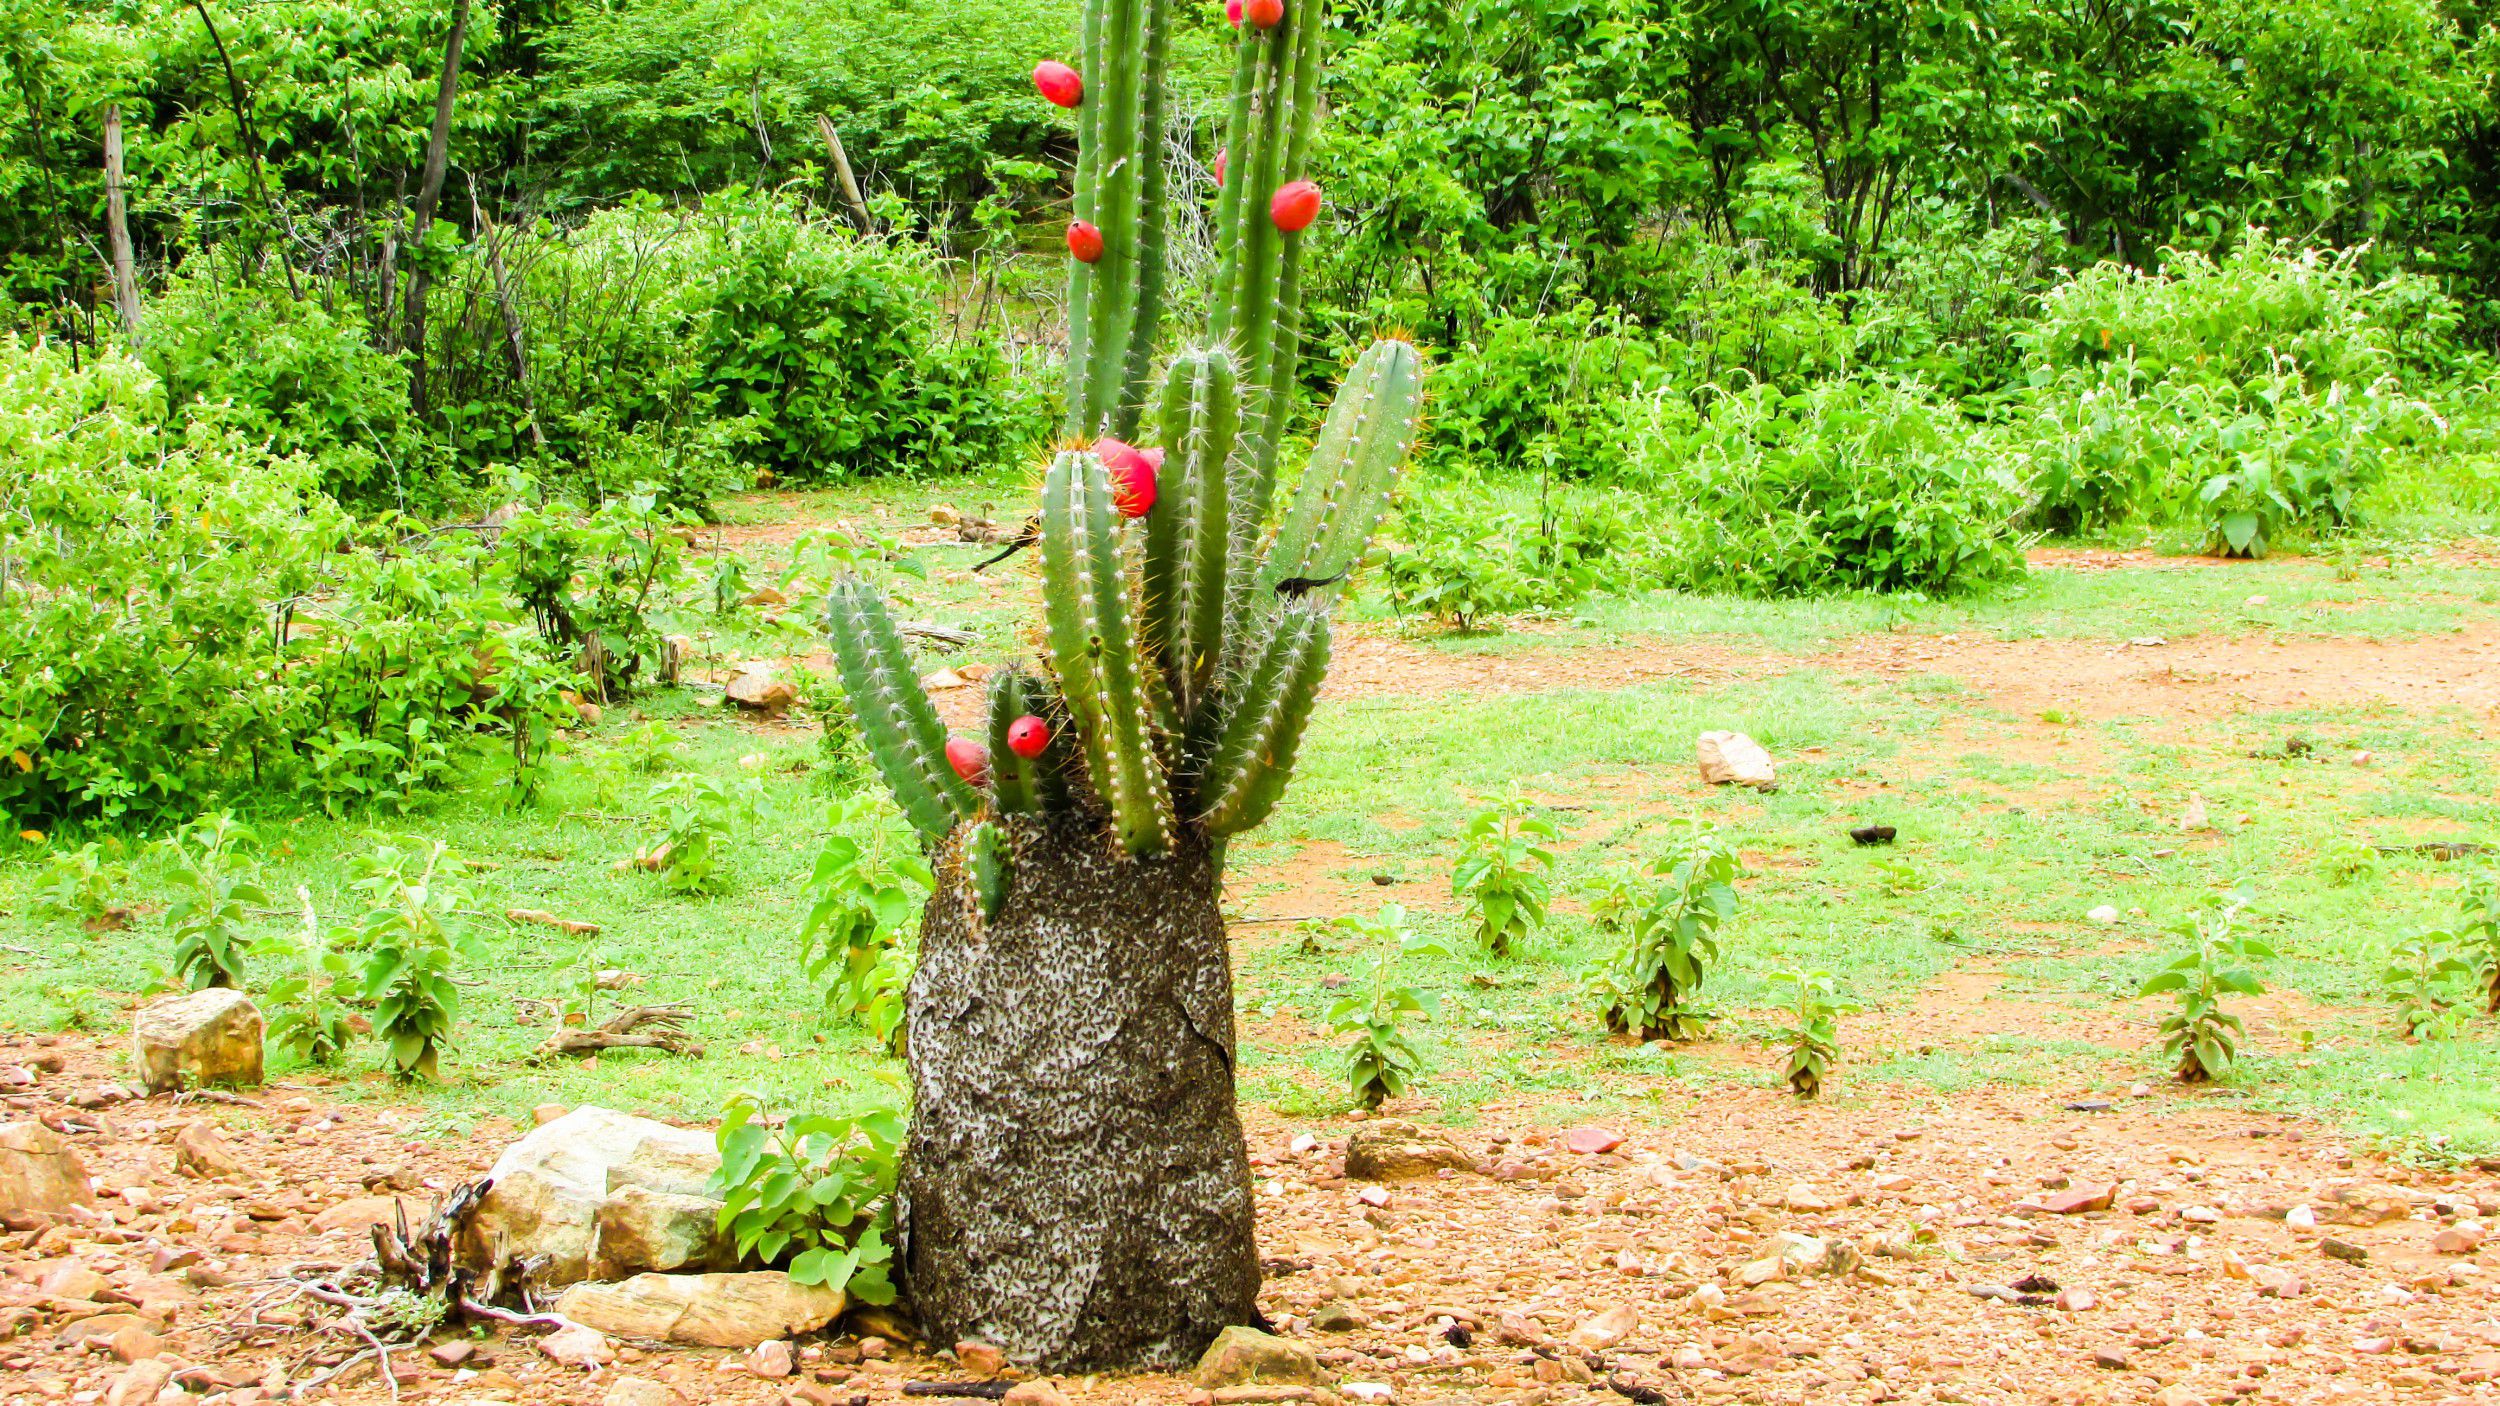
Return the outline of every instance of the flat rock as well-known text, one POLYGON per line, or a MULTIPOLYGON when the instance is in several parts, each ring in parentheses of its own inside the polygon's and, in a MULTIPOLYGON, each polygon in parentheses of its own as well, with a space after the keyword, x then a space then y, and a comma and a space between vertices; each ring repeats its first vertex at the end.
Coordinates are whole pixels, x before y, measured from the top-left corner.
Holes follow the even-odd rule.
POLYGON ((575 1283, 558 1301, 555 1310, 573 1321, 622 1337, 655 1339, 696 1346, 745 1348, 814 1331, 839 1318, 847 1302, 842 1291, 795 1284, 779 1270, 695 1275, 642 1273, 618 1283, 575 1283))
POLYGON ((1696 738, 1696 757, 1702 781, 1712 785, 1736 784, 1767 790, 1776 784, 1776 769, 1767 751, 1746 734, 1729 731, 1705 731, 1696 738))
POLYGON ((1210 1391, 1256 1383, 1295 1383, 1312 1386, 1332 1386, 1335 1379, 1320 1366, 1313 1348, 1304 1343, 1279 1338, 1242 1325, 1224 1329, 1199 1359, 1193 1378, 1198 1386, 1210 1391))
POLYGON ((1362 1125, 1349 1136, 1345 1158, 1345 1175, 1352 1180, 1392 1181, 1433 1175, 1442 1169, 1470 1170, 1475 1160, 1441 1134, 1409 1122, 1387 1121, 1362 1125))
POLYGON ((197 1120, 184 1124, 177 1132, 173 1142, 176 1170, 197 1177, 210 1179, 241 1174, 246 1168, 234 1153, 216 1124, 205 1120, 197 1120))
POLYGON ((614 1378, 601 1398, 601 1406, 676 1406, 681 1399, 673 1388, 661 1381, 635 1376, 619 1376, 614 1378))
POLYGON ((0 1124, 0 1213, 63 1214, 73 1206, 93 1206, 94 1197, 85 1166, 67 1140, 41 1124, 29 1121, 0 1124))
POLYGON ((1599 1352, 1620 1345, 1639 1325, 1639 1317, 1636 1309, 1626 1303, 1609 1307, 1580 1323, 1569 1335, 1569 1342, 1599 1352))
POLYGON ((477 1270, 543 1255, 546 1263, 535 1282, 555 1287, 586 1279, 613 1280, 640 1273, 725 1268, 735 1262, 731 1246, 715 1225, 720 1203, 704 1192, 719 1159, 710 1135, 586 1104, 535 1129, 504 1152, 488 1172, 493 1184, 464 1227, 456 1249, 462 1263, 477 1270))
POLYGON ((1585 1155, 1595 1155, 1614 1151, 1624 1143, 1625 1135, 1612 1129, 1594 1126, 1571 1128, 1562 1134, 1563 1147, 1572 1152, 1585 1155))
POLYGON ((240 990, 210 988, 161 998, 141 1008, 133 1021, 133 1057, 142 1084, 152 1093, 173 1092, 195 1087, 260 1085, 263 1077, 263 1019, 256 1005, 240 990))
POLYGON ((615 1351, 605 1335, 594 1327, 577 1321, 572 1325, 558 1330, 537 1341, 538 1350, 552 1360, 562 1365, 588 1370, 615 1361, 615 1351))
POLYGON ((2046 1193, 2029 1203, 2039 1210, 2049 1214, 2066 1215, 2108 1210, 2114 1201, 2115 1187, 2109 1184, 2084 1184, 2046 1193))

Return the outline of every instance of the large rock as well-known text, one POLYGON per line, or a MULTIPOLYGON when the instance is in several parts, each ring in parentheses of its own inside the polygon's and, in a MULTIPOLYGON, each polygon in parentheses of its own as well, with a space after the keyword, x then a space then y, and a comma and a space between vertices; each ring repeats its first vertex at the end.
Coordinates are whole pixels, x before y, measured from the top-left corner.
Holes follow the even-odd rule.
POLYGON ((1194 1373, 1195 1384, 1210 1391, 1253 1384, 1302 1384, 1317 1387, 1333 1386, 1334 1380, 1319 1364, 1313 1347, 1301 1342, 1279 1338, 1243 1325, 1225 1328, 1201 1356, 1194 1373))
POLYGON ((560 1297, 555 1310, 570 1320, 616 1336, 712 1347, 744 1348, 817 1330, 841 1316, 847 1299, 839 1289, 796 1285, 781 1271, 691 1275, 643 1273, 617 1283, 577 1283, 560 1297))
POLYGON ((1695 748, 1702 780, 1709 785, 1735 784, 1768 790, 1776 783, 1775 767, 1767 751, 1747 735, 1739 732, 1710 731, 1699 734, 1695 748))
POLYGON ((31 1212, 57 1216, 73 1206, 93 1206, 94 1196, 86 1169, 69 1142, 38 1122, 0 1123, 0 1213, 31 1212))
POLYGON ((1409 1122, 1387 1121, 1363 1125, 1349 1136, 1345 1157, 1345 1176, 1356 1180, 1391 1181, 1433 1175, 1441 1169, 1471 1170, 1475 1160, 1440 1134, 1409 1122))
POLYGON ((739 671, 724 688, 728 700, 748 709, 776 716, 785 711, 797 701, 797 692, 791 684, 780 678, 771 665, 759 661, 739 665, 739 671))
POLYGON ((457 1250, 463 1263, 481 1270, 518 1261, 544 1259, 532 1282, 551 1287, 588 1279, 616 1279, 646 1271, 718 1269, 735 1263, 730 1241, 714 1227, 721 1203, 704 1193, 708 1180, 720 1163, 710 1135, 587 1105, 540 1126, 504 1152, 488 1174, 493 1185, 463 1228, 457 1250))
POLYGON ((140 1010, 134 1022, 133 1055, 143 1084, 155 1093, 218 1085, 255 1086, 262 1082, 264 1022, 255 1004, 241 991, 221 987, 158 998, 140 1010))

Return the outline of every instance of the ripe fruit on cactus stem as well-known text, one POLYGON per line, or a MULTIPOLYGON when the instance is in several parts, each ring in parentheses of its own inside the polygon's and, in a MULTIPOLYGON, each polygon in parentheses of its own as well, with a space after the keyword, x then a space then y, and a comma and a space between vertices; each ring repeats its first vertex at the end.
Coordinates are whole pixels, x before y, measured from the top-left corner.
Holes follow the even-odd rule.
POLYGON ((950 766, 958 776, 968 783, 977 786, 985 783, 988 771, 988 752, 982 744, 963 737, 948 737, 943 751, 950 766))
POLYGON ((1220 188, 1225 182, 1229 151, 1219 151, 1213 166, 1213 173, 1217 184, 1220 188))
POLYGON ((1272 220, 1278 229, 1286 233, 1293 233, 1303 230, 1315 220, 1320 210, 1322 201, 1320 189, 1316 184, 1307 180, 1297 180, 1280 187, 1272 198, 1270 210, 1272 220))
POLYGON ((1138 449, 1116 439, 1104 438, 1095 442, 1095 452, 1110 477, 1115 508, 1127 519, 1141 518, 1149 512, 1157 499, 1159 470, 1165 457, 1161 449, 1138 449))
POLYGON ((1104 238, 1099 228, 1089 222, 1078 220, 1068 226, 1066 238, 1071 255, 1080 263, 1093 264, 1102 257, 1105 249, 1104 238))
POLYGON ((1263 31, 1271 29, 1281 22, 1284 12, 1284 0, 1245 0, 1244 15, 1252 25, 1263 31))
POLYGON ((1244 0, 1227 0, 1226 9, 1226 15, 1229 23, 1234 27, 1238 28, 1243 20, 1244 0))
POLYGON ((1033 75, 1036 88, 1047 101, 1064 108, 1074 108, 1082 101, 1083 83, 1078 71, 1068 65, 1055 61, 1044 61, 1037 65, 1033 75))
POLYGON ((1008 746, 1017 756, 1029 760, 1039 757, 1047 748, 1050 738, 1050 730, 1047 724, 1038 716, 1024 715, 1010 724, 1007 734, 1008 746))

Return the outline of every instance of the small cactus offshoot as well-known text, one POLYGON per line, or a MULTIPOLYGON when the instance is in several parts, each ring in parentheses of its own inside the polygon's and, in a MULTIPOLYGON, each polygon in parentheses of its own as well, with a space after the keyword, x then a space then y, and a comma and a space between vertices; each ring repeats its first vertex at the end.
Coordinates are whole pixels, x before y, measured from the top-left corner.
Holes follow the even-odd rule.
POLYGON ((933 846, 951 845, 981 913, 995 915, 1013 890, 1014 816, 1076 811, 1101 816, 1112 843, 1133 856, 1165 851, 1185 829, 1207 845, 1262 822, 1283 794, 1332 651, 1331 607, 1381 518, 1417 430, 1424 372, 1419 351, 1403 338, 1375 342, 1353 362, 1282 513, 1275 512, 1277 470, 1301 357, 1300 255, 1323 204, 1305 170, 1317 125, 1324 0, 1250 0, 1229 10, 1239 28, 1215 219, 1218 258, 1204 344, 1157 356, 1164 287, 1163 77, 1170 0, 1086 0, 1080 70, 1046 61, 1034 71, 1038 91, 1076 114, 1078 145, 1070 265, 1066 439, 1045 470, 1036 526, 1045 602, 1039 675, 1008 668, 993 674, 981 736, 947 737, 880 596, 855 578, 835 589, 827 622, 862 737, 906 815, 933 846))

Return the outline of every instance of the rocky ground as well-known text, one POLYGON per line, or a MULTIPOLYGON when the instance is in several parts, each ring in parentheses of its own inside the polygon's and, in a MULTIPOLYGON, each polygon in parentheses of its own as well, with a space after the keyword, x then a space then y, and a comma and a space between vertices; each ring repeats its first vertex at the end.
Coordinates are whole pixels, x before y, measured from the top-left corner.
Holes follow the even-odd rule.
MULTIPOLYGON (((1111 1375, 1019 1386, 1014 1406, 1192 1400, 1201 1406, 1330 1399, 1549 1406, 1568 1401, 1967 1402, 2500 1401, 2500 1237, 2482 1238, 2500 1208, 2500 1165, 2435 1173, 2386 1165, 2304 1125, 2165 1087, 2103 1102, 2032 1090, 1799 1107, 1771 1091, 1728 1084, 1665 1100, 1647 1121, 1596 1129, 1519 1126, 1494 1107, 1464 1137, 1357 1119, 1294 1127, 1253 1115, 1267 1314, 1321 1369, 1296 1382, 1111 1375)), ((584 1332, 440 1332, 389 1352, 389 1372, 305 1283, 371 1255, 368 1227, 403 1197, 417 1209, 482 1173, 523 1130, 486 1125, 465 1142, 411 1140, 408 1113, 338 1100, 310 1081, 217 1098, 138 1097, 119 1041, 23 1036, 0 1048, 0 1192, 25 1192, 60 1144, 93 1180, 94 1205, 11 1214, 0 1242, 0 1401, 253 1403, 287 1398, 462 1403, 897 1402, 911 1383, 988 1377, 982 1354, 930 1355, 887 1323, 711 1349, 584 1332)))

